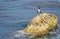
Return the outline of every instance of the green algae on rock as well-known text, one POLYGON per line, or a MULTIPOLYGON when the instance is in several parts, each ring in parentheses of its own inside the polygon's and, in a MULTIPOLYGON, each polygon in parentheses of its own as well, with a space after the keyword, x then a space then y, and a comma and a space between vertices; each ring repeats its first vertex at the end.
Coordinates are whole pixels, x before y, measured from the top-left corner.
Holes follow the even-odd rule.
POLYGON ((32 19, 24 30, 24 32, 31 34, 29 35, 38 36, 42 36, 47 35, 50 31, 50 30, 55 28, 57 24, 58 20, 58 17, 57 16, 53 14, 44 13, 42 14, 37 14, 37 16, 36 16, 32 19))

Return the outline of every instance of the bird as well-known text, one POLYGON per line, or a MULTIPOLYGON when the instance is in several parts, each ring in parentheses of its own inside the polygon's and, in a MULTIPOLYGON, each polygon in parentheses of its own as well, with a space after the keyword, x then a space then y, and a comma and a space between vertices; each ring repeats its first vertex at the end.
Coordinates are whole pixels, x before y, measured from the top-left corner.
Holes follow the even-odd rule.
POLYGON ((41 11, 40 7, 38 7, 37 12, 39 15, 41 12, 41 11))

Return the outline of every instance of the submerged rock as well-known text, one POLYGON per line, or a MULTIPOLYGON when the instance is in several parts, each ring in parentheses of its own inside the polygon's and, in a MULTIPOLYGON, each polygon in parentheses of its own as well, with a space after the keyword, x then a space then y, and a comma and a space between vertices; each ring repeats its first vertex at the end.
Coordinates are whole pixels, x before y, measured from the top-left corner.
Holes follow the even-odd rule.
POLYGON ((31 35, 35 36, 39 36, 40 37, 41 36, 48 35, 48 34, 50 31, 51 30, 55 28, 56 28, 57 23, 58 19, 56 15, 52 14, 42 13, 44 14, 37 14, 37 16, 36 16, 32 19, 24 30, 24 32, 29 33, 31 35))

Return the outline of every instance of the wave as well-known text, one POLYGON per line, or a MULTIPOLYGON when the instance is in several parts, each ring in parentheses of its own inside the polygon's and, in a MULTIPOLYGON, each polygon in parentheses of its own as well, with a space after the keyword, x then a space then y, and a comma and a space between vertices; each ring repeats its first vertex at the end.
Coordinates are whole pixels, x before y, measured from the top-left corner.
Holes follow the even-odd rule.
POLYGON ((21 30, 14 32, 12 36, 12 37, 20 39, 29 39, 33 37, 34 36, 29 35, 29 34, 24 32, 24 30, 21 30))

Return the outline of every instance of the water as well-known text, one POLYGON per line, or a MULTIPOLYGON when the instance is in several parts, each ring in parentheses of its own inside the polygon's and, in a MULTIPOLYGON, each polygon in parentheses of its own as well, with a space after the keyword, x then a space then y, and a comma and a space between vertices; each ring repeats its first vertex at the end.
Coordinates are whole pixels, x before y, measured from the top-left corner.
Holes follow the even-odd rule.
MULTIPOLYGON (((13 36, 14 32, 16 32, 24 29, 30 20, 37 14, 36 9, 37 11, 37 7, 41 7, 41 11, 44 12, 52 13, 57 15, 59 19, 57 20, 59 20, 58 23, 59 25, 60 23, 60 0, 0 0, 0 39, 29 39, 27 38, 28 36, 24 38, 16 38, 13 36), (12 33, 13 33, 13 34, 12 35, 12 33)), ((49 39, 54 39, 52 38, 56 39, 60 39, 60 34, 59 36, 60 32, 59 34, 60 31, 58 29, 57 31, 57 36, 56 34, 52 35, 51 35, 49 39), (54 36, 55 36, 55 37, 54 38, 54 36)), ((45 39, 47 39, 46 37, 45 39)))

